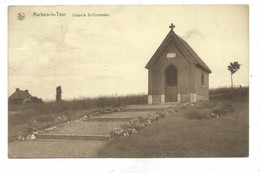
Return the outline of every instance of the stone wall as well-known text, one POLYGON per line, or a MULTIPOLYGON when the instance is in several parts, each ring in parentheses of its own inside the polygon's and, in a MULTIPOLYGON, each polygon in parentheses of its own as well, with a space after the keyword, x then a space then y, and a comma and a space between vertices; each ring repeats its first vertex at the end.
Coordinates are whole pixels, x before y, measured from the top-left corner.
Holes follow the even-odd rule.
POLYGON ((197 97, 196 93, 190 93, 190 102, 196 102, 197 101, 197 97))
POLYGON ((181 102, 189 102, 190 100, 190 94, 189 93, 187 94, 181 94, 181 102))
POLYGON ((161 95, 152 95, 152 104, 161 104, 161 95))
POLYGON ((195 91, 197 95, 203 96, 208 98, 209 96, 209 74, 205 71, 197 67, 195 69, 195 91), (201 81, 202 81, 201 77, 203 73, 204 77, 204 85, 202 85, 201 81))
POLYGON ((200 101, 210 100, 209 99, 209 97, 205 96, 197 95, 196 98, 197 102, 200 101))
MULTIPOLYGON (((197 93, 193 93, 181 94, 179 92, 178 97, 178 102, 183 102, 181 103, 188 102, 195 102, 200 101, 209 100, 209 97, 200 95, 195 94, 197 93)), ((163 95, 148 95, 148 104, 164 104, 165 102, 164 100, 165 96, 163 95)))

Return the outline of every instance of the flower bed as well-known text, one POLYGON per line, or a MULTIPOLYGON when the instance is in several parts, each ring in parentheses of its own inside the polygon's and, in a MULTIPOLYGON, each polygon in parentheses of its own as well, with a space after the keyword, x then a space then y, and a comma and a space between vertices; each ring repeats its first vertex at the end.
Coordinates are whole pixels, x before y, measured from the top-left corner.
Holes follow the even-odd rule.
POLYGON ((224 101, 218 104, 208 102, 200 103, 197 104, 186 111, 184 116, 189 119, 206 120, 223 117, 227 115, 229 113, 234 111, 234 108, 232 102, 228 101, 224 101))
POLYGON ((150 126, 153 122, 157 121, 162 118, 165 118, 169 113, 169 111, 163 111, 165 112, 161 112, 153 113, 155 114, 150 113, 146 116, 145 117, 135 118, 131 120, 125 124, 118 128, 113 129, 110 133, 111 137, 115 137, 128 136, 141 130, 147 126, 150 126))
POLYGON ((182 110, 190 106, 193 106, 197 104, 195 103, 189 103, 190 102, 186 103, 178 104, 171 106, 171 108, 165 111, 162 111, 154 113, 150 113, 146 116, 145 117, 135 118, 131 120, 127 123, 118 128, 116 128, 110 131, 111 138, 112 137, 117 137, 128 136, 141 130, 147 126, 150 126, 153 122, 157 121, 162 118, 165 118, 170 113, 174 113, 182 110))

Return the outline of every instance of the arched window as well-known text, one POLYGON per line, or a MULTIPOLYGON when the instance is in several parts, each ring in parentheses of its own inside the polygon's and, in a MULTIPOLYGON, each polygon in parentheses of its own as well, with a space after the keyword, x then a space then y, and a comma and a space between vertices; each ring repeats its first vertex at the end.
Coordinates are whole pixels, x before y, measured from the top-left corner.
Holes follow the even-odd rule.
POLYGON ((169 66, 166 70, 166 82, 167 86, 176 86, 177 84, 177 71, 175 67, 171 65, 172 66, 169 66))
POLYGON ((204 74, 202 72, 201 77, 201 86, 204 87, 204 74))

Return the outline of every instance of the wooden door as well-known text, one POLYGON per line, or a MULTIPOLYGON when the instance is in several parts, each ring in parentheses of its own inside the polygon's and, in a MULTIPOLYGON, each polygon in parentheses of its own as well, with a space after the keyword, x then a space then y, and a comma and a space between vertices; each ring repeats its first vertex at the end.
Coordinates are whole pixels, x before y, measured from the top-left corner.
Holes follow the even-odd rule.
POLYGON ((165 102, 177 102, 178 89, 177 80, 177 69, 172 65, 168 66, 165 72, 165 102))
POLYGON ((178 92, 177 90, 177 86, 166 86, 165 93, 165 101, 168 102, 177 102, 177 96, 178 92))

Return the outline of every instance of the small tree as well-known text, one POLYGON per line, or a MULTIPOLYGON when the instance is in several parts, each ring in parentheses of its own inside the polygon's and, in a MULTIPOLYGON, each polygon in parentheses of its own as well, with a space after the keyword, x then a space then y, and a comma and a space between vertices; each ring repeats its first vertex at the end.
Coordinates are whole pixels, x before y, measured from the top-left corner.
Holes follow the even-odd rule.
POLYGON ((232 77, 234 73, 240 69, 241 64, 238 64, 238 62, 233 62, 232 64, 232 61, 228 67, 227 65, 229 72, 230 70, 231 76, 231 88, 233 88, 233 77, 232 77))

